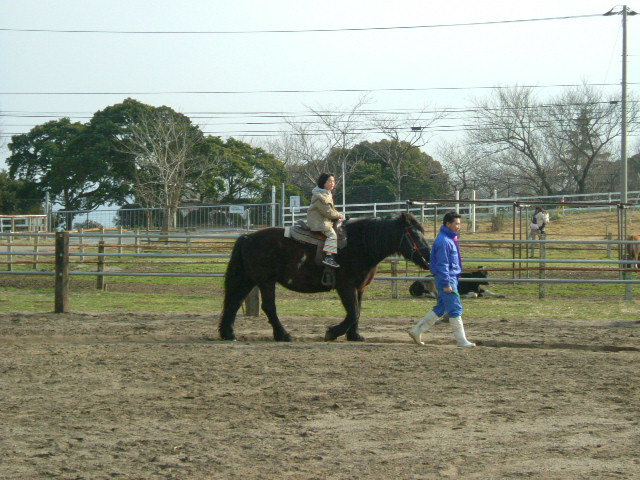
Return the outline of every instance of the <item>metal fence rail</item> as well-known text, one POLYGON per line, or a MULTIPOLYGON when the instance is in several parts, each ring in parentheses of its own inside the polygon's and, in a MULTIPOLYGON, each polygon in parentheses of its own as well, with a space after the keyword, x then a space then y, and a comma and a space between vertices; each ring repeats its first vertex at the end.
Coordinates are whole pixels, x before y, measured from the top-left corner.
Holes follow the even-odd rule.
MULTIPOLYGON (((9 268, 5 271, 0 270, 1 275, 55 275, 57 283, 61 274, 67 279, 73 276, 92 276, 98 279, 105 277, 224 277, 225 273, 213 272, 127 272, 103 271, 107 259, 226 259, 230 257, 229 253, 190 252, 186 253, 173 252, 131 252, 126 249, 157 248, 178 248, 187 250, 196 246, 195 240, 234 240, 239 234, 135 234, 123 232, 108 232, 81 234, 62 232, 51 234, 15 233, 0 233, 0 244, 10 248, 0 251, 0 257, 5 256, 9 268), (40 256, 47 258, 54 257, 55 262, 41 260, 40 265, 51 265, 55 263, 55 268, 48 271, 28 270, 17 270, 11 267, 21 265, 21 258, 35 258, 29 262, 37 265, 40 256), (71 271, 69 267, 75 258, 79 258, 85 263, 96 264, 96 271, 71 271), (29 243, 10 242, 9 237, 14 240, 18 238, 35 239, 32 248, 29 243), (118 243, 105 244, 104 238, 116 238, 118 243), (55 245, 41 243, 42 238, 55 241, 55 245), (179 243, 180 247, 165 243, 168 241, 179 243), (105 248, 119 249, 108 253, 105 248), (85 261, 86 256, 95 260, 85 261), (60 244, 62 238, 66 243, 60 244)), ((499 257, 465 257, 466 264, 493 263, 528 264, 538 264, 537 268, 524 267, 527 274, 534 273, 539 278, 523 278, 515 276, 511 278, 491 277, 491 283, 508 283, 537 284, 541 286, 548 284, 568 283, 579 284, 619 284, 625 286, 625 298, 631 299, 631 287, 640 281, 633 278, 633 269, 621 268, 637 262, 615 258, 599 259, 548 258, 546 246, 559 245, 612 245, 616 246, 640 243, 614 240, 522 240, 500 239, 461 239, 461 243, 496 245, 511 245, 535 243, 539 246, 540 258, 499 257), (563 265, 612 266, 621 272, 620 278, 547 278, 545 274, 552 270, 547 267, 554 264, 563 265)), ((397 282, 424 280, 425 276, 411 274, 406 271, 404 276, 398 272, 397 264, 405 259, 398 257, 391 257, 386 260, 392 264, 392 276, 378 274, 375 279, 385 281, 391 281, 393 291, 397 292, 397 282)), ((474 279, 459 279, 464 283, 474 279)), ((598 272, 598 268, 586 269, 598 272)))
MULTIPOLYGON (((182 206, 177 209, 171 222, 172 227, 177 229, 200 230, 208 231, 213 230, 246 230, 280 224, 280 205, 276 203, 262 204, 214 205, 182 206)), ((164 210, 159 208, 135 208, 124 207, 117 209, 104 209, 89 211, 71 211, 59 210, 52 213, 51 226, 56 227, 62 227, 67 230, 75 230, 80 228, 121 227, 126 229, 161 230, 165 222, 166 215, 164 210)))
MULTIPOLYGON (((192 205, 179 207, 173 218, 174 227, 180 229, 203 230, 244 230, 259 227, 293 224, 297 219, 306 217, 307 206, 289 205, 274 200, 270 203, 250 204, 192 205)), ((49 225, 53 228, 61 226, 68 230, 80 228, 92 228, 102 226, 109 228, 121 226, 128 229, 157 230, 161 229, 165 218, 164 210, 159 208, 122 207, 110 209, 68 211, 58 210, 52 213, 49 225)), ((493 197, 485 200, 496 202, 492 205, 482 205, 472 206, 469 199, 458 199, 450 201, 462 215, 470 217, 472 213, 479 218, 489 218, 500 213, 510 215, 510 206, 515 202, 534 204, 559 203, 567 205, 556 207, 560 214, 567 214, 575 212, 612 211, 614 207, 593 205, 577 207, 568 205, 573 202, 619 202, 620 198, 619 192, 525 197, 493 197)), ((355 218, 363 216, 383 217, 393 215, 407 210, 423 220, 437 214, 439 206, 407 206, 407 200, 393 202, 348 204, 338 206, 348 215, 355 218)), ((640 191, 628 191, 628 203, 636 205, 640 204, 640 191)))

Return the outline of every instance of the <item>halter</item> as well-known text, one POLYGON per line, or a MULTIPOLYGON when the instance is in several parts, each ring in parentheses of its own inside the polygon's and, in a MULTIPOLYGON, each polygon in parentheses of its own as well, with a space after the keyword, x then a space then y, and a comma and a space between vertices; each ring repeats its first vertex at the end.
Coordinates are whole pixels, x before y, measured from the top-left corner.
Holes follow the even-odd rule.
POLYGON ((422 260, 424 264, 428 265, 429 263, 424 257, 421 252, 421 248, 417 244, 411 233, 411 227, 406 227, 405 232, 402 236, 399 245, 398 250, 401 251, 402 245, 406 238, 411 248, 412 248, 412 252, 410 258, 411 261, 413 261, 415 255, 419 256, 422 260))

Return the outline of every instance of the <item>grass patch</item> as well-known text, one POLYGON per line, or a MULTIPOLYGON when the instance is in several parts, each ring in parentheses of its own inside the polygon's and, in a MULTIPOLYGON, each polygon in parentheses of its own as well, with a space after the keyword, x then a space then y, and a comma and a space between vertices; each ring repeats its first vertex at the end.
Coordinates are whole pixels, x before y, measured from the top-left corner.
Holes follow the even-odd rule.
MULTIPOLYGON (((636 319, 640 300, 625 301, 623 286, 551 285, 547 288, 547 299, 538 299, 537 286, 504 284, 491 287, 506 295, 505 299, 490 298, 470 299, 463 300, 465 318, 496 318, 543 319, 548 318, 609 319, 613 320, 636 319)), ((74 277, 69 303, 71 311, 147 312, 162 312, 173 311, 210 313, 216 317, 221 310, 223 293, 220 279, 179 279, 184 280, 200 280, 201 293, 193 293, 190 286, 182 282, 173 289, 164 288, 162 292, 153 292, 153 285, 146 285, 145 291, 136 291, 137 282, 133 282, 127 291, 100 291, 92 289, 93 282, 79 281, 74 277)), ((399 289, 400 299, 391 299, 391 285, 387 282, 377 281, 365 293, 361 317, 405 317, 412 320, 416 320, 426 314, 435 304, 435 300, 427 298, 413 298, 408 293, 408 282, 401 282, 399 289)), ((278 287, 277 294, 277 305, 280 316, 344 317, 345 312, 336 292, 309 294, 300 294, 278 287)), ((53 311, 54 301, 53 288, 16 288, 0 288, 0 311, 53 311)))

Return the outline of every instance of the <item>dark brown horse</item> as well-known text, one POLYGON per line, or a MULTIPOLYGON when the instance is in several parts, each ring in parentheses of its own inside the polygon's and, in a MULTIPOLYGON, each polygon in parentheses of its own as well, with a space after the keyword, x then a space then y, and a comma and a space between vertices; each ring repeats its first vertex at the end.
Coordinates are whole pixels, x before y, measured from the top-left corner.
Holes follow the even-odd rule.
MULTIPOLYGON (((291 337, 278 318, 275 299, 276 282, 291 290, 303 293, 327 291, 331 288, 322 285, 321 280, 323 269, 315 264, 316 246, 306 245, 284 236, 284 228, 272 227, 239 237, 236 242, 226 271, 224 304, 218 328, 222 340, 235 340, 234 323, 238 309, 251 290, 258 285, 262 299, 261 307, 273 329, 275 341, 291 341, 291 337)), ((430 249, 424 237, 424 229, 411 214, 404 213, 393 219, 364 218, 346 222, 347 246, 338 252, 336 258, 341 267, 335 270, 335 286, 347 314, 344 321, 327 329, 325 340, 334 340, 345 333, 347 339, 353 341, 364 340, 357 330, 364 290, 372 281, 378 264, 392 253, 399 253, 425 270, 429 268, 430 249)))

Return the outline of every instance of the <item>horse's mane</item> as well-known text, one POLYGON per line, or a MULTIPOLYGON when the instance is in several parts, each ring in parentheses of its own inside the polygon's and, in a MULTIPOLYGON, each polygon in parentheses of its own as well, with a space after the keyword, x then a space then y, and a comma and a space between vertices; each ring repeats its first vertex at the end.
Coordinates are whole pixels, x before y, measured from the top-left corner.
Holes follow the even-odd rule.
POLYGON ((373 260, 377 260, 385 257, 392 253, 394 248, 398 241, 398 217, 389 219, 375 218, 363 218, 347 221, 346 226, 348 247, 353 250, 366 252, 367 256, 373 260))

